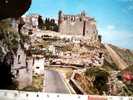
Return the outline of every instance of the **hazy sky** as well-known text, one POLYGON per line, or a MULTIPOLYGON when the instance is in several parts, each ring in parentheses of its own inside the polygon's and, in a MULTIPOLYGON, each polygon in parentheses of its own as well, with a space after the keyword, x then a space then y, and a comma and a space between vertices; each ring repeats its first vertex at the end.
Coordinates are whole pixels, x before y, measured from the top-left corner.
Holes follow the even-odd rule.
POLYGON ((36 13, 40 14, 45 17, 50 17, 57 18, 58 14, 58 11, 61 10, 65 13, 68 14, 77 14, 81 12, 83 10, 85 10, 87 15, 95 18, 97 22, 97 26, 100 34, 102 35, 103 39, 104 42, 111 43, 121 47, 133 49, 133 8, 133 0, 31 0, 33 1, 31 7, 27 13, 36 13))

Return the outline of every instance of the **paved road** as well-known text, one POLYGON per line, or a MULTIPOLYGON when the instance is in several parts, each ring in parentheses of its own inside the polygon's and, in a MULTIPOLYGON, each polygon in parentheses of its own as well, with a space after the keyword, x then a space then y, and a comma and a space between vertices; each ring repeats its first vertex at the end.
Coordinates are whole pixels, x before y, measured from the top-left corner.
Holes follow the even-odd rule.
POLYGON ((45 73, 45 79, 44 86, 45 86, 43 91, 49 93, 63 93, 70 94, 70 93, 64 82, 62 78, 58 72, 51 70, 47 70, 46 68, 45 73))

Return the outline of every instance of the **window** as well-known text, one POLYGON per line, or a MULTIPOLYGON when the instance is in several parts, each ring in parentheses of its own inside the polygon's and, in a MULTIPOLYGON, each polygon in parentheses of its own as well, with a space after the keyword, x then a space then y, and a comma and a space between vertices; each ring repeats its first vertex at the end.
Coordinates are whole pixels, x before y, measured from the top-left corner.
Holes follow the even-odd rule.
POLYGON ((71 21, 73 21, 73 17, 71 17, 71 21))
POLYGON ((36 69, 39 69, 41 67, 36 67, 36 69))
POLYGON ((20 64, 20 55, 18 55, 18 64, 20 64))
POLYGON ((19 70, 16 70, 16 74, 18 77, 19 73, 19 70))
POLYGON ((82 18, 78 19, 81 21, 82 21, 82 18))

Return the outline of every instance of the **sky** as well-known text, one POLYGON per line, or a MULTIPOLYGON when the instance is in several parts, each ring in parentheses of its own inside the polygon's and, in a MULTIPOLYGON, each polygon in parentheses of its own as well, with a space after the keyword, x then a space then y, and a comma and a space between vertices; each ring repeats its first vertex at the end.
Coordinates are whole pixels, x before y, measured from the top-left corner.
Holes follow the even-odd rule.
POLYGON ((97 28, 100 35, 102 35, 102 39, 104 43, 109 43, 113 44, 122 48, 128 48, 133 50, 133 9, 133 0, 32 0, 32 4, 29 10, 26 14, 32 13, 36 13, 42 15, 45 19, 45 17, 58 18, 58 11, 61 10, 66 14, 78 14, 82 11, 84 10, 88 16, 95 18, 95 19, 97 23, 97 28))

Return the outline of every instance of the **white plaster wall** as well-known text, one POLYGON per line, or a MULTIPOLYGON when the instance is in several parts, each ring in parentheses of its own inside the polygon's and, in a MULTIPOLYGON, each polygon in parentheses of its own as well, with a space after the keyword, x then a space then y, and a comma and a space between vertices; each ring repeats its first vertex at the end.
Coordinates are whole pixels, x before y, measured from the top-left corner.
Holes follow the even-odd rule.
POLYGON ((33 59, 27 60, 27 67, 26 64, 26 55, 22 48, 21 47, 20 45, 17 51, 15 56, 14 54, 14 63, 12 67, 12 70, 16 77, 16 79, 18 82, 18 88, 21 89, 26 87, 32 85, 32 64, 33 60, 31 60, 33 59), (20 55, 19 63, 18 61, 18 55, 20 55))
POLYGON ((39 58, 41 59, 35 59, 34 62, 33 68, 34 74, 36 74, 43 75, 44 73, 44 67, 45 59, 43 58, 39 58), (38 68, 37 69, 37 67, 38 67, 38 68))
POLYGON ((19 89, 21 89, 25 87, 33 85, 32 84, 32 59, 31 59, 29 60, 28 61, 28 69, 20 69, 19 71, 19 75, 18 73, 17 79, 19 82, 19 89))

